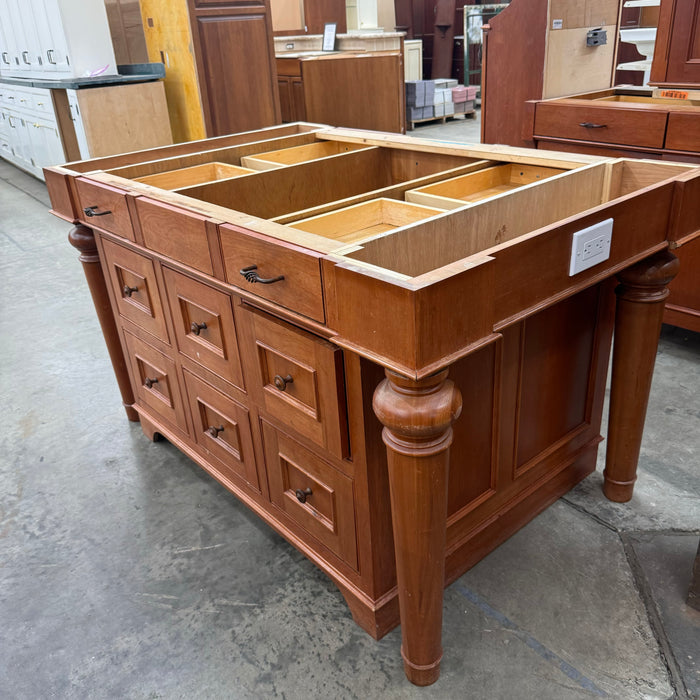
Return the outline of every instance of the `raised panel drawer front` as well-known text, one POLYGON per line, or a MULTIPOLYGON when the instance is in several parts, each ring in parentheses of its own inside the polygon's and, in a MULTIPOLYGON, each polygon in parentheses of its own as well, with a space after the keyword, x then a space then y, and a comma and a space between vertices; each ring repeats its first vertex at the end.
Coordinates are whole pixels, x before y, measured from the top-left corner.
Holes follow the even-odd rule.
POLYGON ((134 384, 134 388, 138 401, 186 433, 187 429, 184 407, 177 378, 177 371, 174 361, 140 339, 127 332, 124 332, 134 384))
POLYGON ((325 322, 319 255, 298 247, 268 240, 245 232, 230 225, 221 225, 219 229, 226 276, 228 282, 320 322, 325 322))
POLYGON ((136 208, 145 243, 148 248, 212 276, 213 270, 207 235, 205 218, 191 212, 186 212, 165 204, 144 198, 136 198, 136 208))
POLYGON ((638 110, 595 107, 585 103, 580 105, 548 103, 539 103, 536 108, 535 119, 535 135, 574 139, 587 141, 653 148, 663 148, 667 117, 667 112, 648 109, 638 110))
POLYGON ((180 352, 243 390, 244 386, 238 343, 231 302, 229 295, 168 268, 163 268, 166 287, 174 325, 175 338, 180 352))
POLYGON ((81 221, 85 222, 88 226, 106 230, 131 240, 135 240, 132 224, 124 192, 109 186, 92 182, 82 178, 76 178, 76 184, 78 195, 81 221))
POLYGON ((223 475, 234 480, 241 478, 259 492, 260 488, 255 462, 248 409, 218 391, 206 382, 183 369, 185 384, 196 443, 206 454, 209 461, 223 475))
POLYGON ((103 239, 103 244, 108 275, 112 285, 120 316, 130 321, 164 342, 169 341, 160 295, 156 281, 154 265, 152 260, 112 242, 103 239))
POLYGON ((700 108, 694 112, 673 112, 669 113, 668 128, 666 138, 666 148, 670 150, 691 151, 691 152, 700 153, 700 108))
POLYGON ((257 372, 257 388, 266 411, 300 434, 339 457, 346 457, 348 452, 346 408, 341 350, 326 341, 260 312, 247 312, 252 322, 255 346, 251 349, 257 372))
POLYGON ((352 567, 357 569, 357 553, 354 510, 354 492, 352 479, 338 471, 285 434, 275 429, 263 421, 262 426, 267 475, 271 501, 303 528, 352 567))

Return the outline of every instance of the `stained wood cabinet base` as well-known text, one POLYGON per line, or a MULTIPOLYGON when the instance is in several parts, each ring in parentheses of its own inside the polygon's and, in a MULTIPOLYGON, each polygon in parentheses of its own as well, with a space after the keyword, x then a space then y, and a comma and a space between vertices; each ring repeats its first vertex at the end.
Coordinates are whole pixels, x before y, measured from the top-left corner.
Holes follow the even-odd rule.
POLYGON ((612 380, 616 408, 610 412, 606 490, 615 500, 617 484, 633 484, 664 296, 675 265, 667 248, 689 238, 700 226, 696 200, 700 169, 689 165, 604 159, 485 146, 444 145, 393 135, 296 124, 46 169, 54 213, 79 226, 73 232, 128 411, 136 411, 148 438, 166 437, 316 564, 336 583, 357 623, 376 639, 401 623, 403 661, 408 679, 421 686, 436 682, 440 672, 442 589, 595 469, 613 327, 619 335, 612 380), (568 275, 573 233, 610 217, 615 221, 609 259, 573 276, 568 275), (491 171, 506 166, 509 186, 494 193, 491 171), (429 187, 436 196, 429 207, 411 200, 429 187), (206 183, 196 167, 216 162, 206 183), (617 274, 623 283, 615 321, 617 274), (541 175, 532 182, 530 165, 541 175))

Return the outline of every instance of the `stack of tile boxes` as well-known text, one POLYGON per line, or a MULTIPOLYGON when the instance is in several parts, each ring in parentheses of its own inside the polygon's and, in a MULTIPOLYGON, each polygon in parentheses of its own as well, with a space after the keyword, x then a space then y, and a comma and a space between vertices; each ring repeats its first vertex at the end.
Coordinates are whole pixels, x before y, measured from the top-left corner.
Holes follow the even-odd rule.
POLYGON ((442 118, 456 114, 469 112, 473 111, 477 88, 477 86, 460 86, 455 79, 438 79, 434 80, 406 81, 406 100, 408 121, 413 122, 425 119, 442 118))

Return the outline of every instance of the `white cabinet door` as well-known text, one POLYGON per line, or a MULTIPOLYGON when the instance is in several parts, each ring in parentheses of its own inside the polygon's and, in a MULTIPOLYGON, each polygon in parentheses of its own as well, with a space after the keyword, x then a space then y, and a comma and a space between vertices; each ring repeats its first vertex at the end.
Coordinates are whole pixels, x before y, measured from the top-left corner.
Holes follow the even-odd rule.
POLYGON ((37 30, 40 37, 44 69, 53 74, 71 76, 72 74, 66 37, 58 0, 30 0, 37 25, 37 30))
POLYGON ((77 90, 66 90, 67 97, 70 111, 70 116, 73 123, 80 152, 80 159, 90 159, 90 152, 88 142, 79 106, 77 90))
POLYGON ((10 27, 15 39, 18 58, 18 64, 17 69, 23 74, 33 77, 40 77, 42 73, 42 62, 40 62, 40 50, 31 6, 24 0, 6 0, 9 12, 10 27))
POLYGON ((56 123, 52 121, 38 119, 27 123, 29 138, 31 142, 33 154, 33 164, 39 172, 44 167, 62 164, 65 162, 65 158, 59 132, 56 123))
POLYGON ((6 0, 0 0, 0 75, 6 75, 10 73, 12 68, 15 64, 14 59, 16 52, 14 48, 14 37, 9 24, 9 12, 6 0))

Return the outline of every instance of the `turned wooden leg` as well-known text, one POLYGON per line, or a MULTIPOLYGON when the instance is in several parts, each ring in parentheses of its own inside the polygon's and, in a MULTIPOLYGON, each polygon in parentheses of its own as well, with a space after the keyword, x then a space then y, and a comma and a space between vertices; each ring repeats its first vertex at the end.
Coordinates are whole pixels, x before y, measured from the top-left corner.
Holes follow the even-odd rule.
POLYGON ((452 439, 452 424, 461 412, 461 395, 444 371, 417 382, 387 371, 387 377, 375 390, 373 406, 375 413, 384 426, 383 438, 387 451, 402 637, 402 653, 406 675, 413 684, 424 686, 437 681, 442 653, 442 608, 443 604, 449 449, 452 439))
POLYGON ((679 266, 678 259, 668 251, 663 251, 619 273, 618 278, 621 283, 616 290, 617 297, 606 465, 604 473, 604 492, 609 501, 624 502, 630 500, 632 496, 648 400, 665 303, 668 292, 667 286, 676 274, 679 266))
POLYGON ((69 241, 80 253, 80 259, 101 327, 116 377, 128 419, 132 421, 139 421, 139 416, 133 407, 134 397, 125 360, 116 326, 93 232, 90 228, 78 224, 69 232, 69 241))

